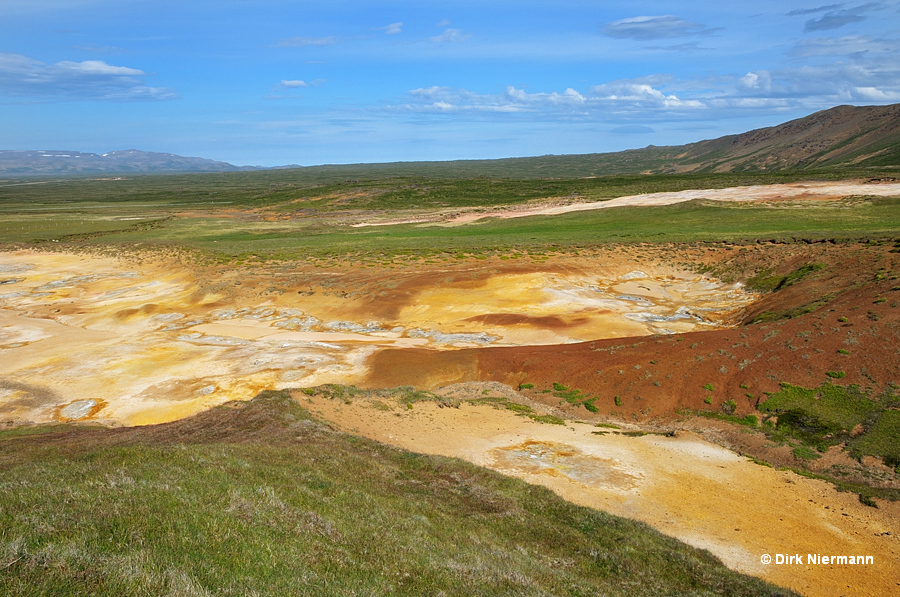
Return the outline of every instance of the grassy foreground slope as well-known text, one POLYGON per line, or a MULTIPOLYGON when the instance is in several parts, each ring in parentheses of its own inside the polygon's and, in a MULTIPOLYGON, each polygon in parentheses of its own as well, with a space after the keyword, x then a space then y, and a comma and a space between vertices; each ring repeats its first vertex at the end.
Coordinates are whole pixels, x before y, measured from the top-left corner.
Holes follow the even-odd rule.
POLYGON ((158 426, 112 429, 64 427, 12 430, 0 433, 0 590, 5 595, 343 595, 787 595, 791 593, 730 571, 706 552, 691 548, 640 524, 567 503, 549 491, 457 460, 415 454, 333 431, 316 421, 285 392, 267 392, 248 403, 225 405, 189 419, 158 426))

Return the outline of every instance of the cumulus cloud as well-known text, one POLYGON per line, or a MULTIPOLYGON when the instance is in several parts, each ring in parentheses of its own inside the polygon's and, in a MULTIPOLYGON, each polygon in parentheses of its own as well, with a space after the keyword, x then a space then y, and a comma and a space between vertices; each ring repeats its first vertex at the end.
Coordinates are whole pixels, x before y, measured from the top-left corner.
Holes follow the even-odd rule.
POLYGON ((771 73, 762 69, 761 71, 749 72, 738 80, 738 87, 744 90, 750 91, 754 93, 771 91, 772 83, 771 73))
POLYGON ((281 80, 280 86, 284 88, 304 88, 309 86, 309 84, 302 80, 281 80))
POLYGON ((636 106, 642 106, 646 108, 704 108, 703 101, 683 99, 674 94, 667 94, 646 81, 625 79, 591 87, 591 94, 598 99, 608 102, 614 102, 636 106))
POLYGON ((299 36, 282 39, 276 45, 276 47, 305 47, 309 46, 320 47, 330 45, 337 43, 337 38, 333 36, 323 37, 308 37, 299 36))
POLYGON ((890 56, 881 60, 871 60, 863 62, 842 62, 821 66, 809 66, 753 71, 736 79, 731 93, 724 92, 715 98, 715 106, 728 105, 732 107, 779 105, 789 105, 811 111, 843 103, 887 102, 900 100, 900 64, 890 56))
POLYGON ((81 62, 63 61, 51 65, 17 54, 0 52, 0 92, 9 95, 61 99, 79 99, 125 101, 152 101, 174 99, 176 95, 173 89, 146 86, 139 77, 148 75, 143 70, 128 67, 111 65, 103 61, 91 60, 81 62))
POLYGON ((439 43, 447 43, 464 41, 470 38, 471 34, 464 34, 458 29, 449 28, 445 30, 441 35, 432 37, 430 38, 432 42, 439 43))
POLYGON ((609 37, 643 41, 700 35, 706 35, 718 30, 714 28, 707 28, 703 25, 691 22, 674 15, 664 15, 660 16, 641 16, 623 19, 604 25, 599 32, 603 35, 609 37))
POLYGON ((403 22, 396 22, 383 27, 376 28, 376 30, 380 30, 384 31, 386 35, 394 35, 402 33, 403 22))
POLYGON ((705 105, 699 101, 682 99, 671 93, 667 94, 653 87, 651 83, 667 80, 664 76, 630 80, 616 81, 590 88, 585 94, 571 87, 561 91, 531 93, 514 86, 507 86, 502 92, 493 94, 481 94, 462 89, 436 86, 411 90, 407 94, 412 101, 398 108, 417 112, 486 114, 490 113, 529 114, 540 117, 559 118, 588 118, 615 111, 640 109, 654 111, 703 109, 705 105))
POLYGON ((568 88, 562 91, 532 92, 511 85, 496 93, 479 93, 463 89, 436 86, 410 90, 406 101, 389 109, 450 116, 487 118, 495 116, 552 120, 582 120, 588 122, 613 122, 643 126, 655 120, 711 120, 745 115, 763 110, 815 111, 843 103, 883 103, 900 101, 900 63, 893 54, 882 54, 877 59, 855 60, 825 65, 753 70, 741 75, 717 76, 694 79, 680 79, 664 74, 605 82, 582 90, 568 88))

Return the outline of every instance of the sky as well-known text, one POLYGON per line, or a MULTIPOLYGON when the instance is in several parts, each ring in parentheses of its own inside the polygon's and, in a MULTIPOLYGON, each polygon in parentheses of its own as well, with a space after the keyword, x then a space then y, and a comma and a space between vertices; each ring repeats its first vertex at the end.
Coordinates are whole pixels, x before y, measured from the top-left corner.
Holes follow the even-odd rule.
POLYGON ((881 105, 900 102, 900 0, 840 3, 757 0, 752 2, 684 1, 391 0, 376 2, 341 0, 0 0, 0 149, 60 149, 100 153, 127 149, 166 152, 260 166, 490 158, 605 152, 656 145, 676 145, 770 126, 838 105, 881 105))

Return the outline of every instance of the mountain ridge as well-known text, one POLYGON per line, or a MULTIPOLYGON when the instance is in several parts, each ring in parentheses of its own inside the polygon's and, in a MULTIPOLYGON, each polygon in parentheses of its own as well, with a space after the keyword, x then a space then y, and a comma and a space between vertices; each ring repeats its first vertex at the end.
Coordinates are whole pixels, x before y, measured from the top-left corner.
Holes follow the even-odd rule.
POLYGON ((751 172, 847 168, 888 168, 900 166, 900 103, 880 106, 838 106, 773 126, 677 146, 655 146, 604 153, 555 155, 477 160, 419 161, 303 166, 293 164, 273 167, 243 166, 208 159, 130 149, 99 154, 60 150, 0 151, 0 176, 18 176, 151 173, 225 172, 292 169, 308 171, 346 171, 348 176, 371 175, 407 176, 427 173, 440 176, 477 176, 570 178, 622 174, 667 174, 713 172, 751 172))
POLYGON ((134 149, 112 151, 102 154, 65 150, 0 150, 0 175, 66 175, 99 174, 202 172, 226 172, 256 170, 263 168, 248 166, 236 166, 226 162, 197 157, 187 157, 169 153, 143 151, 134 149))

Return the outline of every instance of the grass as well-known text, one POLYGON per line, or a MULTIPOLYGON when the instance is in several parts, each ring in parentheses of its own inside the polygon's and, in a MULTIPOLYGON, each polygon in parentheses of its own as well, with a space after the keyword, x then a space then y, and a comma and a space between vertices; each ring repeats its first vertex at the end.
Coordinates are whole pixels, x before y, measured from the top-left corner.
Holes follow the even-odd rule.
POLYGON ((132 175, 113 180, 98 177, 28 179, 29 185, 0 185, 0 206, 16 202, 39 210, 53 203, 69 210, 85 205, 139 203, 149 206, 207 207, 211 205, 246 206, 278 206, 285 209, 325 211, 357 208, 429 206, 433 205, 462 206, 473 200, 476 205, 516 203, 536 197, 555 197, 577 195, 598 199, 653 192, 769 184, 805 180, 836 180, 871 175, 869 169, 830 172, 732 173, 712 173, 669 175, 621 174, 556 170, 550 175, 530 165, 520 169, 492 172, 481 164, 469 163, 456 168, 452 162, 439 163, 381 164, 277 170, 258 172, 153 175, 132 175))
POLYGON ((847 440, 851 431, 863 422, 879 408, 879 403, 860 391, 856 386, 842 386, 826 383, 816 389, 808 389, 783 383, 780 391, 772 395, 758 407, 761 412, 778 415, 776 429, 822 451, 847 440))
POLYGON ((241 408, 221 407, 182 422, 146 428, 66 431, 0 440, 0 592, 6 595, 386 595, 390 594, 501 595, 677 595, 689 593, 744 595, 786 595, 790 593, 730 571, 708 553, 677 542, 641 524, 564 502, 550 491, 457 460, 410 453, 360 438, 329 431, 284 393, 270 392, 241 408))
POLYGON ((859 459, 864 455, 880 456, 886 465, 894 467, 900 474, 900 411, 891 409, 884 411, 869 427, 868 432, 848 442, 851 454, 859 459))
POLYGON ((554 216, 482 221, 459 227, 445 228, 433 226, 403 225, 368 228, 333 227, 309 219, 261 224, 209 219, 174 219, 153 230, 120 232, 103 237, 103 242, 121 243, 134 242, 186 244, 196 248, 233 257, 255 254, 273 259, 354 254, 391 256, 409 254, 426 257, 449 253, 498 254, 519 251, 531 252, 552 247, 563 249, 613 242, 691 242, 707 240, 746 241, 758 239, 827 238, 848 238, 860 234, 892 234, 900 225, 899 201, 884 199, 854 208, 814 207, 794 213, 788 223, 780 208, 732 205, 710 205, 697 201, 669 206, 623 208, 554 216))
POLYGON ((786 275, 785 276, 773 274, 771 270, 765 270, 761 272, 747 281, 747 286, 752 289, 765 292, 772 292, 780 290, 790 286, 800 281, 809 275, 824 268, 823 264, 815 263, 811 263, 802 266, 786 275))
POLYGON ((806 446, 802 445, 797 447, 793 448, 792 453, 795 458, 803 460, 812 460, 816 459, 821 458, 821 455, 816 451, 806 446))
POLYGON ((728 412, 720 411, 719 412, 706 410, 699 411, 686 408, 679 408, 676 413, 682 416, 698 416, 706 418, 722 420, 730 422, 739 425, 755 428, 759 427, 759 420, 756 415, 750 414, 741 417, 728 412))
MULTIPOLYGON (((794 174, 721 174, 650 176, 634 175, 565 180, 409 177, 381 177, 336 181, 292 171, 274 172, 132 177, 127 180, 57 180, 45 185, 0 187, 0 243, 60 243, 80 245, 104 245, 183 246, 220 260, 355 257, 371 259, 411 256, 419 258, 524 254, 552 250, 571 250, 612 242, 686 242, 709 241, 749 242, 759 239, 846 239, 861 235, 891 235, 900 225, 899 199, 874 199, 851 202, 825 202, 792 210, 788 219, 780 206, 727 204, 698 200, 672 206, 623 208, 508 220, 486 220, 460 227, 401 225, 352 229, 341 224, 347 210, 408 211, 413 214, 430 209, 517 204, 537 198, 568 197, 582 201, 597 201, 629 194, 776 182, 794 179, 794 174), (246 218, 222 217, 221 209, 256 210, 246 218)), ((789 285, 815 270, 816 264, 810 264, 789 275, 776 278, 773 287, 789 285)))
POLYGON ((853 385, 845 387, 827 382, 818 388, 808 389, 783 383, 780 391, 772 395, 758 407, 761 412, 777 416, 777 425, 768 432, 773 438, 783 440, 788 437, 801 441, 803 445, 815 448, 822 453, 831 445, 845 444, 851 455, 859 460, 864 456, 880 457, 888 466, 896 467, 900 466, 900 413, 896 408, 900 399, 890 392, 874 398, 853 385))
MULTIPOLYGON (((595 405, 595 401, 599 398, 595 396, 584 395, 580 389, 570 389, 569 387, 557 382, 553 382, 553 396, 560 398, 569 404, 584 406, 587 411, 594 413, 599 412, 599 407, 595 405)), ((617 396, 617 406, 618 404, 618 398, 617 396)))

